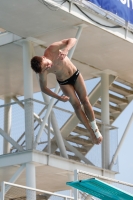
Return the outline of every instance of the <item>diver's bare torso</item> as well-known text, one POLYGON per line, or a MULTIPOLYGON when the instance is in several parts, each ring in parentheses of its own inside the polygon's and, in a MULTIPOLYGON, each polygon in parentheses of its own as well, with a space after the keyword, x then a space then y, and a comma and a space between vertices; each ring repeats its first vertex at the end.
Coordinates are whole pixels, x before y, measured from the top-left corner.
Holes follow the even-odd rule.
POLYGON ((62 81, 63 81, 69 78, 75 73, 77 69, 70 60, 67 56, 62 60, 61 59, 59 56, 59 51, 52 53, 47 50, 46 52, 45 50, 44 56, 47 56, 45 57, 52 61, 52 65, 51 68, 47 69, 47 74, 50 73, 54 73, 56 77, 57 80, 62 81))

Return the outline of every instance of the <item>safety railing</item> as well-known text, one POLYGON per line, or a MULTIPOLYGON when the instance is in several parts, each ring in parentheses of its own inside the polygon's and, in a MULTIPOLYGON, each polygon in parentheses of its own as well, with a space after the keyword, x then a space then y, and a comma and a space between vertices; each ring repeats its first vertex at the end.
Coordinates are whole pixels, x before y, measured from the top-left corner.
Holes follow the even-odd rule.
POLYGON ((75 198, 70 196, 60 194, 58 193, 53 193, 48 191, 36 189, 37 188, 33 188, 20 185, 7 182, 2 182, 1 184, 1 188, 0 199, 3 200, 21 200, 35 200, 39 199, 56 200, 72 200, 75 198))
MULTIPOLYGON (((0 155, 17 152, 22 151, 35 149, 41 151, 51 154, 53 154, 57 151, 56 155, 58 155, 60 149, 64 143, 58 140, 62 137, 61 132, 61 128, 68 120, 74 113, 58 106, 54 105, 52 111, 47 119, 45 126, 44 126, 40 137, 38 142, 36 144, 36 138, 40 129, 40 127, 45 117, 46 112, 48 105, 44 102, 33 99, 27 99, 25 100, 13 102, 9 104, 3 105, 0 106, 0 155), (27 147, 26 142, 26 137, 29 137, 28 142, 29 144, 29 139, 32 144, 27 147), (54 124, 52 124, 51 115, 54 115, 54 119, 53 117, 54 124), (55 137, 56 131, 58 136, 59 138, 55 137), (54 145, 54 151, 52 151, 52 145, 54 145), (5 115, 7 111, 8 115, 5 115), (58 147, 55 149, 55 145, 58 147)), ((110 163, 118 145, 118 130, 116 127, 100 124, 100 130, 108 132, 108 138, 110 142, 110 146, 108 148, 108 155, 103 143, 99 145, 94 145, 92 149, 84 156, 94 164, 94 166, 105 168, 102 164, 103 157, 109 156, 109 163, 110 163)), ((118 171, 118 161, 116 158, 113 168, 114 171, 118 171)), ((80 149, 80 145, 75 142, 74 145, 75 148, 80 149)), ((68 154, 68 159, 70 152, 66 147, 66 154, 68 154)), ((73 143, 68 141, 69 144, 73 146, 73 143)), ((81 135, 81 138, 83 138, 83 135, 81 135)), ((79 154, 77 153, 76 157, 79 154)), ((73 151, 73 155, 75 154, 73 151)), ((67 140, 67 138, 64 139, 67 140)), ((86 135, 85 138, 86 140, 86 135)))

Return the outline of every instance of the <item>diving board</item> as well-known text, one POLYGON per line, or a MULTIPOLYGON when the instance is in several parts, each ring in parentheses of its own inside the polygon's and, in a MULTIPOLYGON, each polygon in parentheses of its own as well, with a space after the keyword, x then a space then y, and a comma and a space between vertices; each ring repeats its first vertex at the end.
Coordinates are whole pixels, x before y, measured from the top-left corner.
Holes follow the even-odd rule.
POLYGON ((95 178, 91 178, 91 179, 75 181, 73 182, 67 182, 66 184, 79 190, 89 194, 103 200, 133 200, 133 195, 130 194, 117 188, 95 178))

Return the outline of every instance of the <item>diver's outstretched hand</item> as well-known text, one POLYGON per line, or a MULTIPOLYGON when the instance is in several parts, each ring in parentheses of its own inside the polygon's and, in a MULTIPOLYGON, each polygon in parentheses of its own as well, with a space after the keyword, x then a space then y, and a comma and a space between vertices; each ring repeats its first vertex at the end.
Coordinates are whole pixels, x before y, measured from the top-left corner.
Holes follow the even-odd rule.
POLYGON ((63 96, 65 95, 61 96, 59 100, 65 102, 69 101, 69 97, 67 96, 63 96))

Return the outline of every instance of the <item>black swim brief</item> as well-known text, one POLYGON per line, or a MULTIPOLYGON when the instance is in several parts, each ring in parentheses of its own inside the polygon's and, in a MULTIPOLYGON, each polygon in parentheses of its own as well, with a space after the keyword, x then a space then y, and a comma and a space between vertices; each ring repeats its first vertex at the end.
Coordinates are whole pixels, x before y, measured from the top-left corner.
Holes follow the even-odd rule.
POLYGON ((69 84, 74 85, 76 81, 79 74, 79 70, 77 68, 77 71, 69 78, 63 81, 61 81, 57 80, 60 85, 64 85, 69 84))

